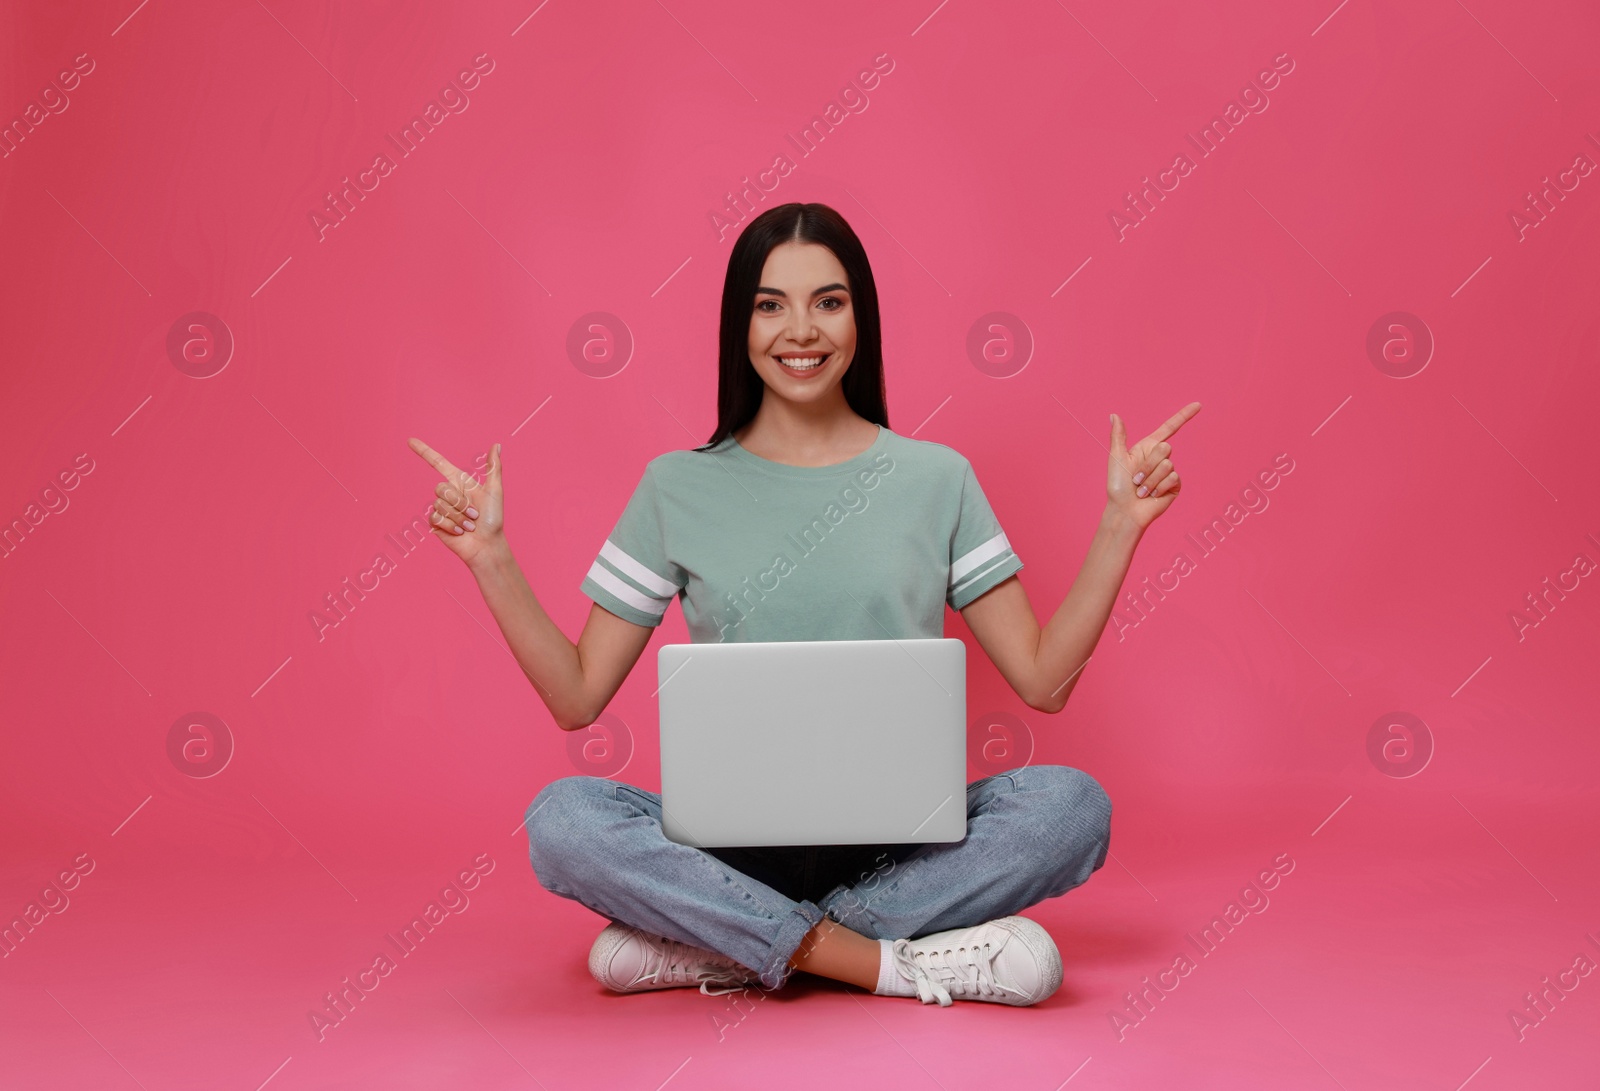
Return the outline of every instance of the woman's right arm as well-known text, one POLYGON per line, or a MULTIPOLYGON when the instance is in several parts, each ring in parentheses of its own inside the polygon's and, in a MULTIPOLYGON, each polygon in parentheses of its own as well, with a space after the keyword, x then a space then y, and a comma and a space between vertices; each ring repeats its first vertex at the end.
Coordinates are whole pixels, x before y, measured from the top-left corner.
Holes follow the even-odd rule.
POLYGON ((645 648, 654 629, 624 620, 594 604, 576 646, 543 610, 509 548, 503 545, 480 552, 469 567, 516 660, 532 683, 562 730, 575 730, 592 724, 609 703, 645 648))
POLYGON ((503 535, 503 492, 499 443, 492 448, 485 482, 459 469, 417 438, 408 445, 446 478, 435 486, 436 499, 430 516, 431 532, 468 565, 516 660, 563 731, 577 730, 594 722, 609 703, 647 645, 653 628, 632 623, 594 605, 576 646, 542 609, 503 535))

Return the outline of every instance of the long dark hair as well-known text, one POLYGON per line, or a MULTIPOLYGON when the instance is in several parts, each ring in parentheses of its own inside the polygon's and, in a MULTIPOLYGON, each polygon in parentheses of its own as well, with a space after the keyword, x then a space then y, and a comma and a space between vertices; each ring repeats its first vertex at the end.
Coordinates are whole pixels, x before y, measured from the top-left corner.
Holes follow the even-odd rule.
POLYGON ((751 221, 736 240, 729 257, 722 298, 719 341, 718 418, 715 433, 700 450, 712 448, 753 419, 764 395, 765 386, 749 357, 749 331, 756 290, 769 251, 788 241, 818 243, 832 251, 846 271, 856 326, 856 348, 841 385, 849 408, 865 419, 888 429, 878 297, 870 263, 858 236, 838 212, 825 204, 792 202, 769 209, 751 221))

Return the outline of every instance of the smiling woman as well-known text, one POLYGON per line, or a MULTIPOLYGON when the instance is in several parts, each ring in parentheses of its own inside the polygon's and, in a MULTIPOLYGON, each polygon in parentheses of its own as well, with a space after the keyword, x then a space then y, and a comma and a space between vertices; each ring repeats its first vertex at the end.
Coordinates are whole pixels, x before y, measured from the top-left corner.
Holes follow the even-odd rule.
MULTIPOLYGON (((621 687, 674 600, 680 601, 693 642, 939 638, 949 608, 961 612, 982 649, 1022 700, 1040 712, 1059 713, 1100 637, 1142 531, 1175 500, 1179 485, 1166 440, 1201 408, 1192 402, 1130 448, 1119 416, 1111 415, 1106 508, 1077 580, 1043 630, 1018 579, 1022 566, 965 457, 947 445, 896 434, 888 428, 877 289, 863 243, 836 210, 819 203, 789 203, 761 213, 742 231, 729 256, 719 316, 717 426, 703 446, 652 458, 580 586, 594 604, 576 644, 542 610, 506 543, 498 443, 481 484, 415 438, 412 448, 440 472, 431 531, 469 566, 516 659, 561 728, 572 732, 595 722, 621 687), (893 470, 868 503, 864 491, 893 470)), ((1049 998, 1062 983, 1061 955, 1047 931, 1018 912, 1085 883, 1108 857, 1111 802, 1094 776, 1067 766, 1030 763, 968 784, 964 840, 934 845, 790 845, 701 849, 665 837, 659 793, 602 776, 560 776, 540 790, 525 813, 530 859, 542 887, 611 918, 590 949, 590 975, 618 993, 696 985, 781 987, 798 970, 942 1007, 956 998, 1025 1006, 1049 998), (900 877, 861 899, 862 854, 893 860, 900 877)), ((843 763, 852 755, 817 751, 807 761, 843 763)))
POLYGON ((792 204, 769 210, 750 224, 730 258, 724 289, 719 338, 718 426, 700 451, 711 451, 731 435, 750 454, 808 468, 834 464, 864 452, 877 438, 877 426, 888 427, 877 291, 871 266, 858 238, 838 214, 825 206, 792 204))

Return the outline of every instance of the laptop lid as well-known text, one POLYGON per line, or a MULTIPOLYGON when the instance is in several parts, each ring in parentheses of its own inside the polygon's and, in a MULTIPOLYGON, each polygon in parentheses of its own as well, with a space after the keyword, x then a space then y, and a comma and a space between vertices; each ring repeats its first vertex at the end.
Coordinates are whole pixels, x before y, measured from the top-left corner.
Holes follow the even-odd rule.
POLYGON ((960 841, 966 834, 966 649, 959 638, 664 645, 658 654, 663 829, 669 840, 698 847, 927 843, 960 841))

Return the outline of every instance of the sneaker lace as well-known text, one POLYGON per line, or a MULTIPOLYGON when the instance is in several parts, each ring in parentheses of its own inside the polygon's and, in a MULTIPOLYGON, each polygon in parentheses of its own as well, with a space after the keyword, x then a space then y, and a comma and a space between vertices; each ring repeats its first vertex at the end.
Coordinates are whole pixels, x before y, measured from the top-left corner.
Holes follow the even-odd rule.
POLYGON ((915 984, 919 998, 924 1004, 936 1002, 941 1006, 950 1006, 952 993, 963 998, 994 996, 1020 992, 1002 984, 994 976, 993 961, 1001 945, 988 940, 976 945, 917 947, 910 940, 900 939, 892 943, 892 957, 896 969, 915 984))
POLYGON ((702 993, 706 995, 722 995, 742 989, 749 983, 751 975, 747 969, 692 945, 664 937, 655 937, 647 945, 644 971, 639 975, 638 981, 655 981, 663 985, 690 984, 698 982, 702 993), (713 985, 727 986, 713 989, 713 985))

